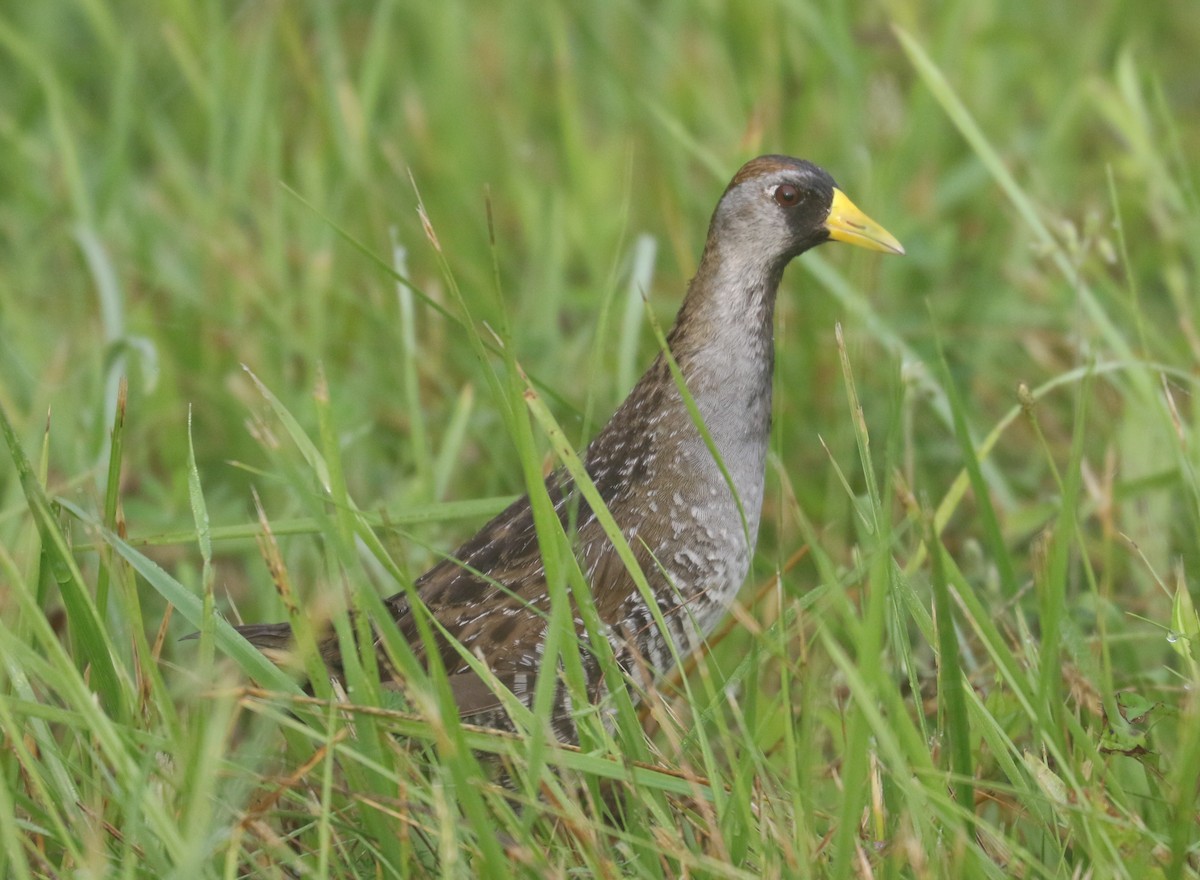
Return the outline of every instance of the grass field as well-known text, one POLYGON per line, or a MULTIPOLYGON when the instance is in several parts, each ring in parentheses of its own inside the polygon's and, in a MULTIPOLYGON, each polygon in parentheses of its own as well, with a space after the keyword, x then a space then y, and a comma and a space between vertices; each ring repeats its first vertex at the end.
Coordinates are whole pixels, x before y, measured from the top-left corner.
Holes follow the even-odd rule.
POLYGON ((1197 409, 1200 107, 1200 16, 1185 3, 828 2, 378 3, 65 0, 5 5, 0 20, 0 411, 0 588, 0 877, 722 877, 1175 878, 1200 876, 1200 622, 1189 595, 1200 567, 1197 409), (621 713, 613 730, 586 717, 582 751, 552 745, 535 719, 518 739, 462 727, 439 681, 415 675, 408 705, 380 692, 369 670, 350 669, 350 701, 335 708, 324 681, 310 700, 216 620, 281 621, 298 605, 318 621, 401 589, 555 461, 543 425, 555 419, 578 448, 611 413, 657 348, 645 305, 668 324, 696 264, 713 204, 740 163, 763 151, 802 155, 828 168, 857 204, 905 243, 904 260, 833 246, 802 257, 786 275, 777 313, 776 409, 763 532, 740 610, 689 675, 650 697, 647 733, 621 713), (498 785, 488 751, 504 756, 512 789, 498 785), (531 412, 520 367, 540 394, 531 412))

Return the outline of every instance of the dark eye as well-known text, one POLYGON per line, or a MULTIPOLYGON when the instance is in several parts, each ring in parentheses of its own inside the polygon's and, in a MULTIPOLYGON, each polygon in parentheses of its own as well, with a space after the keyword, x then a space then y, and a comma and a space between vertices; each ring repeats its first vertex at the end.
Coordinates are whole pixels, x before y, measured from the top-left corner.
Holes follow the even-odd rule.
POLYGON ((776 187, 773 194, 774 199, 779 206, 783 207, 795 207, 801 200, 801 195, 797 186, 790 184, 783 184, 776 187))

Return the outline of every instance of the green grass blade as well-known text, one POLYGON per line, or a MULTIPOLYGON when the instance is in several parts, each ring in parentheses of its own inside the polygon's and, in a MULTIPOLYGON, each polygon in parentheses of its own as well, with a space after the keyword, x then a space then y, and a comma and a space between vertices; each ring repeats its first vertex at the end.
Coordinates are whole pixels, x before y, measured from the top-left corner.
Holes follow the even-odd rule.
MULTIPOLYGON (((109 445, 107 476, 105 487, 103 523, 111 531, 115 531, 119 500, 120 482, 128 385, 126 378, 123 375, 120 381, 109 445)), ((101 618, 106 618, 108 610, 109 566, 106 561, 100 568, 97 575, 96 594, 96 605, 101 618)))
POLYGON ((1018 588, 1017 580, 1010 552, 1001 529, 989 486, 986 481, 976 453, 976 446, 966 422, 966 409, 956 384, 951 376, 950 369, 939 343, 939 369, 942 385, 947 395, 953 420, 954 431, 962 454, 964 465, 979 512, 983 536, 991 552, 991 559, 997 568, 1002 595, 1010 599, 1015 596, 1018 588))
MULTIPOLYGON (((203 602, 154 562, 117 536, 107 531, 87 512, 65 499, 58 499, 58 503, 80 521, 93 527, 100 535, 165 601, 174 606, 189 624, 198 631, 205 625, 203 602)), ((298 692, 298 686, 233 629, 229 623, 219 616, 214 616, 213 639, 221 652, 231 657, 247 675, 262 683, 266 687, 286 693, 298 692)))
POLYGON ((77 663, 82 667, 91 665, 93 685, 104 706, 116 715, 121 716, 127 714, 125 692, 119 680, 104 625, 81 572, 53 513, 48 500, 20 444, 4 407, 0 405, 0 428, 14 464, 30 511, 41 535, 44 552, 58 583, 66 612, 77 663))
MULTIPOLYGON (((974 791, 971 781, 974 776, 971 729, 964 694, 964 674, 960 661, 957 626, 951 602, 943 560, 944 548, 935 534, 930 515, 926 531, 926 546, 930 548, 931 574, 938 639, 938 687, 943 713, 942 725, 948 752, 948 766, 954 777, 953 787, 958 804, 967 811, 974 810, 974 791)), ((967 834, 973 830, 968 823, 967 834)))

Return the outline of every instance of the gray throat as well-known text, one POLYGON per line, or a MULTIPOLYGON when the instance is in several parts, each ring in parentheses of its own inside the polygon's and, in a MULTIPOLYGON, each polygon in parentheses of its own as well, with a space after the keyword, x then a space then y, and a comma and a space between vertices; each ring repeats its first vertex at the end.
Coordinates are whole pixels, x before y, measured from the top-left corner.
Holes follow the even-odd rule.
MULTIPOLYGON (((765 262, 751 251, 751 258, 739 258, 742 252, 727 255, 710 241, 668 341, 707 429, 740 496, 747 517, 756 527, 762 496, 766 453, 771 423, 774 353, 773 319, 776 296, 785 263, 765 262)), ((691 424, 691 417, 685 411, 682 416, 691 424)))

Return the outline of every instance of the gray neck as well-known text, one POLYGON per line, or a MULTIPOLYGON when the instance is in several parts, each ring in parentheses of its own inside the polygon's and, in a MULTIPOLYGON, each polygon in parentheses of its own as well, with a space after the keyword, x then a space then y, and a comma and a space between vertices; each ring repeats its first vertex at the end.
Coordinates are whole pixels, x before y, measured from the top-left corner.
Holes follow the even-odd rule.
MULTIPOLYGON (((753 538, 760 512, 771 411, 773 356, 773 312, 775 297, 785 261, 728 259, 712 236, 667 341, 742 502, 753 538)), ((660 355, 586 452, 589 470, 605 498, 614 498, 634 486, 656 486, 672 495, 677 491, 707 499, 724 497, 723 479, 675 388, 675 381, 660 355)))
MULTIPOLYGON (((753 258, 730 259, 710 240, 668 342, 707 424, 724 455, 737 454, 739 444, 754 442, 765 448, 770 421, 774 351, 773 340, 773 316, 776 296, 784 265, 753 258)), ((744 255, 747 249, 729 249, 744 255)))

